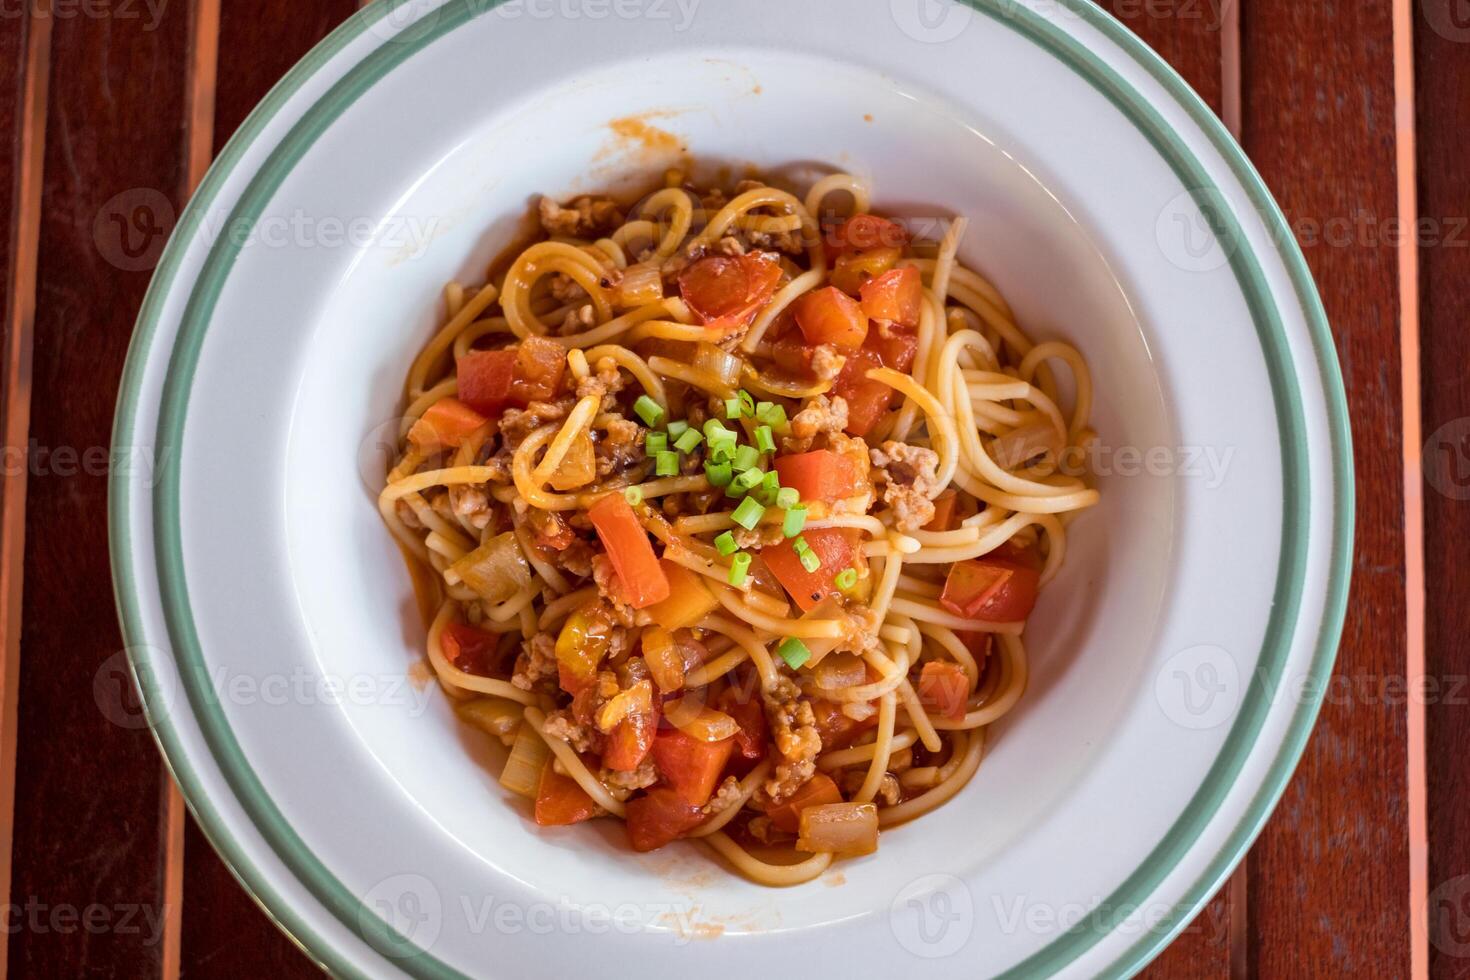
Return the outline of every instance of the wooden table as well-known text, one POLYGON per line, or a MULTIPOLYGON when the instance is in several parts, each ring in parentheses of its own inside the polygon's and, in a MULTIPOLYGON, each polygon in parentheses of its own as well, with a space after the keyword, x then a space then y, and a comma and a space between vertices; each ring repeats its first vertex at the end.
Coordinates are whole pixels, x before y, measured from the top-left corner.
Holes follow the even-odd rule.
MULTIPOLYGON (((1357 562, 1336 680, 1300 769, 1244 865, 1197 920, 1146 972, 1163 978, 1470 977, 1470 706, 1470 560, 1470 229, 1470 15, 1463 0, 1112 0, 1104 4, 1166 57, 1237 133, 1297 230, 1332 320, 1349 394, 1357 460, 1357 562)), ((216 152, 272 84, 328 31, 357 11, 355 0, 0 0, 0 292, 5 318, 3 421, 8 449, 0 490, 0 632, 5 644, 0 726, 0 807, 9 841, 0 841, 0 889, 9 889, 5 963, 20 977, 307 976, 315 970, 243 893, 184 811, 135 712, 107 710, 124 686, 107 555, 105 455, 124 353, 162 234, 216 152), (133 222, 125 260, 103 242, 118 214, 133 222)))

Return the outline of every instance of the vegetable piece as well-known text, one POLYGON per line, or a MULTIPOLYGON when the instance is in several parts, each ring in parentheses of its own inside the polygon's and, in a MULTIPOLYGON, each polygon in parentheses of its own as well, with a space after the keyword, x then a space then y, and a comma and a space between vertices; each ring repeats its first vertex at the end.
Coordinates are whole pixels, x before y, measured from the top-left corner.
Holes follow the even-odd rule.
POLYGON ((519 703, 496 697, 480 697, 456 705, 456 711, 462 719, 494 736, 504 739, 518 732, 523 716, 523 708, 519 703))
POLYGON ((660 477, 670 477, 679 475, 680 467, 678 453, 674 451, 662 451, 655 454, 655 474, 660 477))
POLYGON ((689 429, 675 440, 674 446, 677 451, 687 454, 692 453, 700 444, 703 440, 702 436, 697 430, 689 429))
POLYGON ((672 439, 677 439, 690 430, 691 426, 687 420, 673 420, 668 423, 667 430, 668 437, 672 439))
POLYGON ((706 476, 712 486, 717 488, 726 487, 730 484, 733 478, 733 466, 727 462, 718 462, 708 461, 704 464, 706 476))
POLYGON ((783 518, 783 535, 788 539, 800 534, 805 525, 808 511, 804 505, 797 505, 788 508, 783 518))
POLYGON ((774 254, 766 252, 752 252, 736 257, 716 255, 703 258, 686 268, 679 276, 680 293, 696 317, 711 330, 724 334, 747 326, 774 292, 782 274, 779 261, 774 254))
POLYGON ((830 277, 831 283, 849 296, 858 296, 863 286, 892 270, 901 255, 901 250, 896 248, 876 248, 857 253, 845 254, 838 257, 833 265, 830 277))
MULTIPOLYGON (((750 531, 760 522, 765 512, 765 507, 752 498, 746 498, 739 504, 731 515, 731 519, 737 524, 750 531)), ((755 482, 759 482, 758 478, 755 482)))
POLYGON ((588 514, 606 551, 629 603, 634 609, 642 609, 669 598, 670 590, 669 582, 654 553, 647 535, 627 501, 620 494, 609 494, 598 499, 588 510, 588 514))
POLYGON ((652 699, 652 681, 644 680, 634 686, 635 691, 647 693, 635 698, 639 703, 636 709, 630 711, 611 728, 603 752, 603 765, 610 770, 621 772, 630 772, 638 769, 651 750, 658 727, 661 711, 658 701, 652 699))
POLYGON ((777 653, 793 670, 798 669, 811 658, 812 652, 801 639, 794 637, 788 637, 778 646, 777 653))
POLYGON ((856 471, 851 457, 826 449, 822 449, 800 454, 779 456, 774 464, 782 486, 795 489, 802 500, 818 500, 830 504, 858 493, 856 471))
POLYGON ((648 432, 645 437, 645 451, 647 455, 653 455, 659 452, 667 451, 669 447, 669 434, 666 432, 648 432))
POLYGON ((736 448, 733 463, 734 470, 742 473, 758 466, 760 453, 755 447, 748 445, 741 445, 736 448))
POLYGON ((809 807, 839 803, 843 801, 841 793, 835 782, 827 774, 818 772, 784 801, 768 810, 767 814, 776 828, 789 833, 798 833, 800 814, 809 807))
POLYGON ((523 407, 534 401, 552 400, 560 389, 565 375, 567 350, 562 344, 544 337, 532 336, 522 340, 517 349, 517 359, 509 395, 511 404, 523 407))
POLYGON ((549 482, 553 489, 560 491, 569 491, 586 485, 592 481, 596 475, 596 464, 595 449, 589 432, 584 430, 572 442, 570 448, 550 477, 549 482))
POLYGON ((458 398, 485 416, 496 417, 510 404, 512 384, 514 380, 518 356, 518 348, 512 347, 501 350, 487 351, 470 351, 460 358, 456 366, 458 398))
POLYGON ((695 369, 709 374, 731 388, 735 387, 739 380, 744 363, 739 356, 726 351, 715 345, 701 340, 697 345, 693 363, 695 369))
POLYGON ((860 348, 868 332, 868 322, 857 302, 835 286, 829 286, 800 296, 793 305, 797 323, 805 340, 811 345, 830 344, 851 349, 860 348))
POLYGON ((918 687, 920 702, 927 709, 942 717, 957 721, 964 719, 971 685, 965 671, 957 664, 947 661, 930 661, 923 666, 918 687))
POLYGON ((723 556, 728 556, 733 554, 737 551, 739 547, 730 531, 726 531, 718 535, 714 540, 714 544, 718 553, 723 556))
POLYGON ((765 474, 760 468, 750 468, 737 473, 732 481, 732 487, 739 492, 749 492, 763 483, 765 474))
POLYGON ((664 781, 688 804, 702 807, 709 799, 735 747, 734 735, 715 742, 702 741, 677 728, 658 732, 653 744, 652 754, 654 763, 664 781))
POLYGON ((686 668, 683 652, 676 644, 671 632, 662 626, 650 626, 645 629, 641 638, 641 651, 652 678, 661 693, 670 693, 682 690, 685 682, 686 668))
POLYGON ((752 556, 746 552, 740 552, 733 557, 730 570, 728 574, 728 580, 731 585, 738 588, 743 587, 747 578, 752 561, 752 556))
POLYGON ((643 492, 641 487, 635 486, 626 487, 623 495, 625 500, 632 506, 637 506, 643 502, 643 492))
POLYGON ((824 750, 828 751, 849 746, 866 729, 876 727, 878 719, 876 710, 860 722, 843 713, 841 704, 824 698, 811 698, 810 700, 817 729, 822 741, 824 750))
POLYGON ((1039 456, 1049 455, 1054 459, 1063 449, 1062 439, 1053 425, 1047 420, 1039 420, 1018 427, 991 441, 988 452, 1002 469, 1013 470, 1018 468, 1039 456))
POLYGON ((829 853, 848 856, 858 856, 874 853, 878 848, 879 825, 876 805, 872 803, 835 803, 808 807, 801 812, 796 849, 813 853, 829 853))
POLYGON ((766 753, 766 738, 767 726, 764 709, 759 699, 734 687, 726 687, 716 699, 716 706, 736 721, 739 729, 735 736, 735 751, 741 759, 752 762, 762 759, 766 753))
POLYGON ((668 630, 682 629, 694 626, 718 606, 718 600, 705 584, 702 576, 666 558, 660 560, 660 565, 669 585, 669 594, 667 598, 648 607, 647 611, 654 622, 668 630))
POLYGON ((440 647, 446 659, 457 668, 465 672, 482 676, 490 676, 494 665, 498 659, 499 636, 462 623, 449 623, 440 633, 440 647))
POLYGON ((822 566, 815 572, 809 572, 803 567, 798 554, 789 542, 784 542, 762 548, 760 554, 777 579, 803 611, 811 610, 827 596, 838 594, 833 581, 836 571, 856 564, 859 559, 852 529, 838 528, 818 528, 805 531, 803 537, 807 540, 810 550, 817 555, 822 566))
POLYGON ((845 568, 834 577, 834 584, 839 591, 845 594, 851 591, 857 583, 858 577, 857 571, 852 568, 845 568))
POLYGON ((1039 592, 1040 572, 1039 563, 1019 551, 999 549, 981 558, 955 563, 949 572, 940 600, 941 606, 958 616, 983 622, 1019 622, 1026 619, 1034 608, 1039 592))
POLYGON ((409 441, 423 452, 430 453, 457 447, 472 433, 488 421, 484 416, 458 399, 447 396, 431 405, 411 427, 408 434, 409 441))
POLYGON ((448 571, 487 602, 498 604, 511 598, 531 581, 531 569, 513 532, 505 532, 489 540, 450 565, 448 571))
POLYGON ((867 666, 861 658, 853 653, 844 651, 824 658, 811 672, 817 688, 829 691, 863 685, 866 681, 867 673, 867 666))
POLYGON ((507 790, 529 799, 536 798, 542 773, 550 756, 550 750, 541 735, 532 730, 530 725, 522 725, 518 731, 509 756, 499 779, 500 784, 507 790))
POLYGON ((596 804, 573 778, 556 773, 549 762, 543 768, 536 793, 534 811, 534 819, 538 826, 564 826, 584 821, 597 815, 598 809, 596 804))
POLYGON ((799 492, 794 488, 781 486, 778 490, 775 501, 775 505, 784 510, 790 510, 798 506, 800 498, 799 492))
POLYGON ((774 453, 776 449, 772 427, 768 425, 760 425, 756 428, 755 435, 756 448, 762 453, 774 453))
POLYGON ((954 529, 958 525, 957 516, 957 505, 958 493, 953 487, 944 490, 933 500, 934 510, 934 516, 922 529, 928 531, 945 531, 954 529))
POLYGON ((763 401, 758 403, 756 409, 756 418, 758 422, 769 426, 775 431, 783 431, 787 423, 786 409, 782 405, 763 401))
POLYGON ((560 683, 563 689, 573 693, 594 680, 601 662, 610 645, 611 627, 605 620, 580 610, 571 614, 564 623, 555 645, 555 654, 561 673, 560 683))
POLYGON ((858 214, 849 218, 828 233, 825 244, 831 249, 838 252, 851 252, 877 248, 902 248, 909 243, 910 236, 904 227, 888 219, 869 214, 858 214))
POLYGON ((645 394, 639 396, 633 407, 635 412, 644 423, 649 426, 659 425, 664 416, 664 409, 652 398, 645 394))
POLYGON ((809 573, 815 573, 822 567, 820 559, 815 553, 808 550, 799 553, 799 559, 803 569, 809 573))
POLYGON ((684 801, 679 794, 670 788, 655 786, 642 795, 628 801, 626 805, 626 826, 630 843, 635 851, 644 852, 655 850, 673 841, 703 822, 702 805, 692 805, 684 801))
POLYGON ((867 371, 879 367, 888 367, 905 374, 910 372, 917 353, 917 336, 911 329, 893 324, 885 326, 881 324, 870 330, 861 350, 848 353, 846 364, 834 383, 833 392, 847 399, 849 410, 847 433, 858 436, 864 436, 892 406, 899 396, 889 385, 867 378, 867 371))
POLYGON ((621 309, 632 309, 653 303, 663 298, 663 289, 662 276, 657 262, 633 264, 624 269, 611 300, 613 305, 621 309))
POLYGON ((667 702, 664 707, 664 716, 675 728, 702 742, 713 743, 733 738, 740 730, 739 724, 729 715, 705 704, 702 696, 693 696, 667 702))
POLYGON ((921 310, 922 298, 922 279, 918 268, 907 266, 885 272, 863 283, 860 288, 861 304, 864 314, 875 320, 884 320, 912 327, 917 326, 921 310))

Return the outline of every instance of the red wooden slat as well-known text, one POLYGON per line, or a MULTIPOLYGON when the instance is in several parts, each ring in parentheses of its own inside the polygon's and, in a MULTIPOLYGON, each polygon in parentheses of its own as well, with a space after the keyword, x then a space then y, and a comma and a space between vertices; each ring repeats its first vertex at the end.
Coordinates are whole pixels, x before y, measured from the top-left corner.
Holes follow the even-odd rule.
MULTIPOLYGON (((1101 4, 1169 62, 1218 114, 1223 108, 1222 73, 1221 13, 1202 0, 1108 0, 1101 4)), ((1222 889, 1177 939, 1140 975, 1155 980, 1224 980, 1230 976, 1230 932, 1233 912, 1229 888, 1222 889)))
POLYGON ((1399 316, 1392 0, 1355 0, 1351 3, 1284 3, 1255 0, 1243 9, 1244 144, 1297 230, 1332 322, 1347 386, 1356 451, 1357 533, 1353 589, 1334 683, 1301 766, 1250 857, 1251 966, 1260 977, 1407 977, 1410 965, 1408 835, 1406 817, 1405 617, 1399 316))
POLYGON ((1470 977, 1470 772, 1464 762, 1465 747, 1470 744, 1470 597, 1470 566, 1465 557, 1470 531, 1470 297, 1465 286, 1470 280, 1470 90, 1470 19, 1455 0, 1428 0, 1415 6, 1414 40, 1416 59, 1420 264, 1424 502, 1424 549, 1426 672, 1432 686, 1426 685, 1429 975, 1437 980, 1470 977))
MULTIPOLYGON (((181 975, 187 977, 316 977, 320 973, 266 917, 235 880, 191 818, 185 834, 184 905, 181 975)), ((309 5, 291 0, 260 0, 251 4, 225 3, 221 9, 217 74, 214 96, 214 150, 220 149, 268 90, 319 40, 357 10, 356 0, 317 0, 309 5)))
POLYGON ((116 389, 135 315, 148 281, 147 258, 158 247, 183 190, 179 149, 184 123, 182 64, 187 50, 190 3, 76 6, 54 20, 35 318, 29 502, 27 517, 12 901, 22 906, 23 924, 11 938, 7 964, 15 976, 157 976, 163 960, 164 776, 128 685, 111 597, 106 524, 106 475, 116 389))

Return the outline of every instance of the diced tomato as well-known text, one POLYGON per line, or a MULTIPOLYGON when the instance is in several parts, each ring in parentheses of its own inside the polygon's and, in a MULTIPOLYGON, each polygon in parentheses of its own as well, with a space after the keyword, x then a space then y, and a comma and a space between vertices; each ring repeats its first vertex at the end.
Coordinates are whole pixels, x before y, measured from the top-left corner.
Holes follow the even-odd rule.
POLYGON ((860 289, 861 303, 864 313, 871 319, 884 320, 911 326, 917 326, 922 302, 922 279, 918 268, 907 266, 888 271, 864 283, 860 289))
POLYGON ((424 451, 429 452, 458 447, 464 439, 487 422, 486 418, 472 408, 456 398, 446 397, 432 404, 409 430, 408 437, 410 442, 424 451))
POLYGON ((659 699, 655 698, 649 711, 634 713, 618 722, 609 734, 603 752, 603 765, 612 771, 629 772, 636 770, 648 755, 653 745, 658 728, 661 714, 659 699))
POLYGON ((829 277, 831 284, 851 297, 857 297, 866 284, 893 269, 902 254, 899 248, 876 248, 870 250, 838 256, 833 265, 829 277))
POLYGON ((642 795, 628 801, 625 814, 627 831, 631 845, 635 851, 646 852, 663 847, 703 822, 704 816, 701 806, 688 804, 678 793, 667 787, 655 786, 642 795))
POLYGON ((560 826, 573 824, 592 818, 598 810, 595 803, 573 778, 556 773, 549 763, 543 770, 539 782, 534 808, 534 820, 540 826, 560 826))
POLYGON ((508 406, 524 408, 532 401, 552 400, 560 389, 565 375, 567 348, 554 340, 532 336, 514 347, 496 351, 471 351, 459 360, 457 367, 458 393, 460 399, 486 416, 495 417, 508 406))
POLYGON ((809 611, 830 595, 839 594, 832 580, 838 572, 855 564, 857 550, 852 529, 816 528, 804 531, 801 535, 819 559, 820 565, 815 572, 807 572, 795 551, 791 539, 760 548, 760 555, 777 579, 803 611, 809 611))
POLYGON ((515 348, 492 351, 469 351, 459 361, 457 367, 458 392, 459 398, 487 416, 495 417, 508 405, 518 354, 515 348))
POLYGON ((805 340, 812 345, 829 344, 847 348, 857 348, 862 345, 868 330, 868 322, 859 304, 836 286, 828 286, 799 297, 793 304, 797 323, 805 340))
POLYGON ((845 455, 825 449, 800 454, 780 456, 774 462, 782 486, 797 490, 802 500, 822 501, 830 504, 853 495, 856 491, 856 474, 852 459, 845 455))
POLYGON ((962 667, 950 661, 932 661, 924 664, 921 673, 918 691, 920 701, 926 708, 935 711, 939 716, 957 721, 965 716, 970 688, 969 679, 962 667))
POLYGON ((717 699, 717 706, 736 721, 741 730, 734 736, 736 749, 741 759, 753 762, 762 759, 766 753, 767 724, 763 706, 758 697, 731 687, 725 689, 717 699))
POLYGON ((676 630, 692 627, 718 606, 718 600, 705 583, 703 577, 666 558, 660 563, 671 590, 668 598, 649 608, 649 614, 654 622, 669 630, 676 630))
POLYGON ((627 501, 620 493, 612 493, 598 499, 588 510, 588 514, 609 557, 629 604, 638 610, 667 599, 670 594, 669 582, 653 551, 647 535, 627 501))
POLYGON ((934 508, 934 515, 928 523, 924 525, 923 530, 930 531, 945 531, 954 529, 957 523, 955 520, 956 514, 957 490, 950 488, 943 491, 933 500, 934 508))
POLYGON ((980 558, 955 563, 949 572, 940 601, 941 605, 959 617, 988 622, 1017 622, 1027 619, 1038 598, 1040 573, 1038 562, 1018 551, 998 551, 980 558))
POLYGON ((462 623, 449 623, 440 634, 440 645, 445 656, 454 666, 465 672, 482 676, 489 676, 498 658, 499 636, 462 623))
POLYGON ((559 682, 562 690, 572 694, 571 711, 574 720, 585 726, 595 726, 595 718, 598 708, 604 703, 604 699, 597 692, 598 685, 595 680, 583 680, 570 672, 565 664, 559 664, 559 682))
POLYGON ((989 655, 993 639, 993 634, 983 632, 961 631, 956 631, 956 635, 982 668, 989 655))
POLYGON ((870 214, 858 214, 849 218, 828 233, 825 241, 831 250, 838 253, 855 252, 878 248, 890 248, 901 249, 909 243, 910 236, 904 227, 890 220, 870 214))
POLYGON ((842 711, 840 703, 814 697, 810 701, 814 714, 815 724, 822 741, 823 749, 827 750, 848 747, 864 729, 877 726, 877 712, 873 712, 868 718, 860 721, 851 718, 842 711))
MULTIPOLYGON (((564 691, 574 696, 574 709, 576 706, 576 698, 595 687, 596 683, 595 677, 585 677, 579 674, 566 663, 558 661, 558 679, 559 687, 564 691)), ((578 719, 584 723, 590 721, 590 716, 585 719, 578 719)))
POLYGON ((876 354, 881 365, 903 373, 908 373, 912 368, 917 352, 918 341, 914 328, 898 323, 893 323, 886 326, 880 326, 870 330, 864 345, 865 349, 876 354))
POLYGON ((678 277, 681 296, 704 325, 723 333, 748 325, 774 292, 782 274, 778 258, 772 253, 758 251, 735 257, 716 255, 703 258, 686 268, 678 277))
POLYGON ((867 371, 884 366, 905 374, 911 370, 917 351, 917 337, 913 331, 895 324, 886 326, 878 325, 869 331, 862 350, 849 353, 847 362, 834 385, 834 393, 843 397, 848 403, 848 423, 845 432, 860 437, 866 435, 898 399, 897 393, 888 384, 867 378, 867 371))
POLYGON ((659 731, 653 742, 652 753, 655 766, 665 782, 680 794, 682 799, 691 805, 702 806, 708 802, 735 747, 735 736, 715 742, 707 742, 697 739, 678 729, 659 731))
POLYGON ((815 774, 783 802, 767 811, 772 823, 777 829, 790 833, 798 833, 800 812, 808 807, 843 802, 842 794, 835 782, 827 775, 819 772, 815 774))

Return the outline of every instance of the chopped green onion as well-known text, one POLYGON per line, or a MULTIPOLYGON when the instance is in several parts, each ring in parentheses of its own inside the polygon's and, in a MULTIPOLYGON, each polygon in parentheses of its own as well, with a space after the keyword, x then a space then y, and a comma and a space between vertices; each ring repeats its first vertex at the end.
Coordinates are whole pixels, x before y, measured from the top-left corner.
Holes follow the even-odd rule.
POLYGON ((642 503, 643 499, 643 492, 641 487, 637 486, 629 486, 624 491, 624 497, 628 504, 636 506, 642 503))
POLYGON ((734 456, 734 468, 738 471, 745 471, 757 466, 760 461, 760 454, 753 446, 741 445, 736 448, 734 456))
POLYGON ((649 427, 658 425, 664 416, 664 409, 654 400, 646 394, 639 396, 634 405, 634 411, 649 427))
POLYGON ((684 453, 690 453, 701 444, 703 438, 697 430, 689 429, 675 440, 674 445, 677 450, 684 453))
POLYGON ((772 430, 769 425, 760 425, 755 432, 755 440, 757 449, 763 453, 774 453, 776 448, 772 430))
POLYGON ((726 531, 718 535, 714 540, 714 544, 718 552, 722 556, 729 556, 738 550, 738 546, 734 539, 732 532, 726 531))
POLYGON ((753 417, 755 412, 755 401, 753 397, 747 390, 741 389, 736 396, 740 406, 742 414, 747 417, 753 417))
POLYGON ((765 512, 765 507, 755 500, 747 497, 736 508, 731 517, 734 522, 748 530, 752 529, 759 523, 765 512))
POLYGON ((691 426, 687 420, 670 421, 667 427, 669 437, 672 439, 677 439, 682 436, 685 432, 690 430, 691 426))
POLYGON ((709 440, 710 453, 713 458, 722 462, 732 462, 735 457, 736 449, 736 439, 734 433, 720 433, 718 438, 709 440))
POLYGON ((733 472, 731 465, 727 462, 721 462, 705 461, 705 473, 711 485, 715 487, 725 487, 731 483, 733 472))
POLYGON ((799 493, 795 488, 783 487, 778 490, 776 497, 776 505, 784 510, 789 510, 796 506, 799 502, 799 493))
POLYGON ((730 585, 738 587, 743 585, 747 577, 752 560, 752 556, 747 552, 741 552, 733 557, 728 579, 730 585))
POLYGON ((732 420, 737 419, 741 416, 742 409, 740 400, 735 397, 725 399, 725 417, 732 420))
POLYGON ((747 493, 763 482, 764 472, 757 468, 753 468, 736 473, 732 485, 747 493))
POLYGON ((858 579, 858 574, 856 569, 849 567, 839 572, 834 578, 834 583, 840 591, 846 592, 855 587, 858 579))
POLYGON ((802 552, 799 556, 800 563, 808 573, 813 573, 821 568, 821 562, 819 556, 813 551, 808 550, 802 552))
POLYGON ((811 651, 803 641, 795 637, 787 637, 778 647, 778 654, 793 670, 798 669, 811 658, 811 651))
POLYGON ((779 474, 774 471, 770 471, 765 473, 760 486, 756 492, 756 496, 768 507, 775 505, 778 493, 781 488, 779 482, 779 474))
POLYGON ((786 509, 783 521, 783 533, 786 538, 795 538, 804 527, 807 519, 807 508, 803 505, 798 505, 786 509))
POLYGON ((719 441, 722 437, 717 434, 722 433, 730 433, 721 421, 715 418, 710 418, 703 425, 704 436, 712 442, 719 441))
POLYGON ((811 550, 809 544, 805 541, 804 536, 799 536, 792 542, 794 551, 798 554, 802 554, 811 550))
POLYGON ((649 432, 645 438, 645 442, 646 452, 651 455, 668 450, 668 437, 666 433, 660 432, 649 432))
POLYGON ((776 403, 762 402, 756 406, 755 415, 758 422, 768 425, 775 429, 779 429, 785 425, 787 420, 784 407, 776 403))
POLYGON ((656 454, 656 466, 655 471, 656 475, 661 477, 676 476, 680 473, 679 455, 673 451, 661 451, 656 454))

